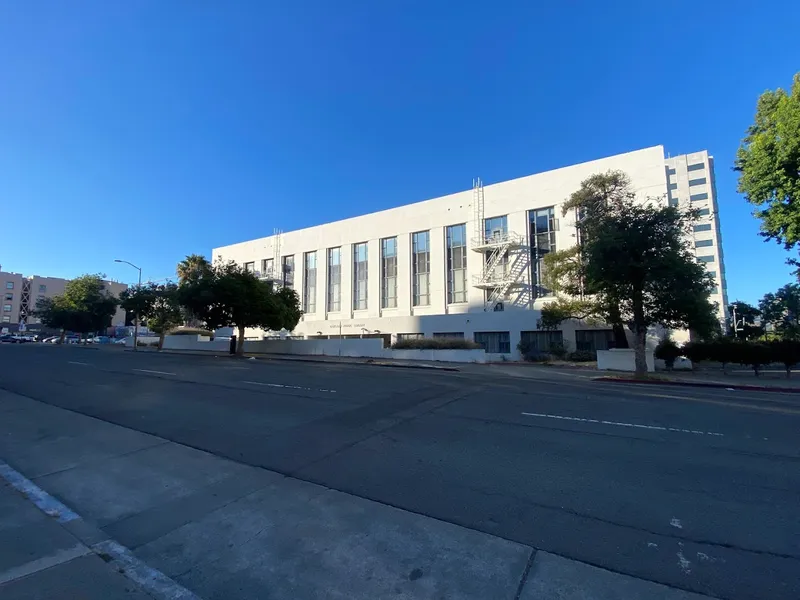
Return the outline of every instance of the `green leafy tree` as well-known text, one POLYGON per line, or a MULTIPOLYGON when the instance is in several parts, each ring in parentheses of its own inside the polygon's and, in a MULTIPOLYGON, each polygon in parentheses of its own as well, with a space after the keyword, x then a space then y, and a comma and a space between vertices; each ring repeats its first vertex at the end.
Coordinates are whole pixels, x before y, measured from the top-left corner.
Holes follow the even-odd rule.
POLYGON ((123 308, 145 322, 148 328, 159 335, 158 349, 162 349, 165 335, 171 329, 183 323, 183 314, 178 299, 178 285, 169 282, 165 284, 152 283, 139 286, 135 286, 122 292, 120 299, 123 308))
POLYGON ((65 303, 63 296, 56 296, 52 297, 44 297, 37 300, 36 306, 33 315, 40 320, 43 325, 60 331, 60 338, 59 343, 63 343, 67 331, 75 320, 73 312, 65 303))
POLYGON ((72 319, 69 329, 84 335, 105 329, 110 326, 119 302, 107 289, 101 275, 84 275, 68 282, 63 293, 63 301, 72 313, 72 319))
POLYGON ((188 307, 210 330, 225 326, 234 326, 238 328, 237 354, 243 354, 245 329, 257 327, 277 331, 283 329, 290 331, 296 327, 301 315, 299 298, 296 292, 288 288, 274 289, 270 283, 260 280, 254 273, 247 271, 234 262, 214 264, 203 276, 188 280, 178 287, 179 302, 188 307))
MULTIPOLYGON (((574 210, 579 217, 576 222, 585 288, 596 309, 595 315, 611 323, 621 322, 631 331, 635 356, 636 374, 644 374, 647 370, 645 347, 647 330, 657 324, 667 328, 689 328, 708 335, 717 326, 714 310, 708 299, 714 284, 702 265, 698 264, 689 246, 691 227, 698 217, 697 212, 664 205, 657 201, 639 202, 631 190, 629 178, 622 172, 613 171, 588 178, 563 206, 563 215, 574 210), (618 316, 610 314, 611 309, 618 312, 618 316)), ((549 310, 545 306, 543 318, 549 310)))
POLYGON ((767 293, 758 304, 765 322, 771 325, 773 330, 782 339, 800 339, 800 284, 787 284, 774 293, 767 293))
POLYGON ((762 314, 759 309, 745 302, 737 300, 729 305, 728 310, 731 329, 737 339, 744 340, 748 340, 755 339, 763 335, 763 327, 756 322, 762 314))
MULTIPOLYGON (((739 149, 735 163, 735 170, 739 172, 738 191, 745 195, 746 200, 756 207, 755 216, 761 219, 761 233, 765 238, 775 240, 783 244, 787 250, 797 247, 800 242, 800 73, 796 73, 790 93, 782 89, 764 92, 759 98, 754 122, 748 129, 739 149)), ((798 265, 797 261, 791 260, 792 264, 798 265)))

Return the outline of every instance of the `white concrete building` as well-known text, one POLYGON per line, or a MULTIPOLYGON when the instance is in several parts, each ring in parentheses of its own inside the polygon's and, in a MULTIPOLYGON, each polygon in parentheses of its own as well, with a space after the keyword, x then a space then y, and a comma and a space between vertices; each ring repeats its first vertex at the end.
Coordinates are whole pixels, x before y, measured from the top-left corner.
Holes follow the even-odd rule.
POLYGON ((558 332, 536 330, 542 305, 552 298, 539 278, 541 259, 545 253, 575 245, 574 217, 562 216, 560 206, 592 174, 620 169, 629 175, 638 197, 685 202, 707 209, 706 222, 696 228, 697 255, 714 273, 719 286, 712 300, 726 306, 725 282, 711 158, 706 151, 665 160, 663 147, 657 146, 348 219, 214 249, 213 259, 231 260, 298 290, 305 312, 293 335, 311 338, 380 336, 392 340, 405 337, 463 336, 481 343, 489 353, 518 357, 516 344, 525 337, 545 351, 552 341, 563 339, 569 349, 606 349, 611 331, 573 324, 558 332))

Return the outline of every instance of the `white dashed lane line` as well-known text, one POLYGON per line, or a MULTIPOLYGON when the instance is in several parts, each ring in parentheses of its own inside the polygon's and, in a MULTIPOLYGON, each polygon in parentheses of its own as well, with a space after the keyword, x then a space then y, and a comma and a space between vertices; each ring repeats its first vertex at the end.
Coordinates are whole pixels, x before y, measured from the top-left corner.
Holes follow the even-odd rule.
POLYGON ((668 427, 618 422, 594 419, 545 414, 523 412, 522 415, 526 416, 587 423, 607 425, 650 430, 675 432, 699 435, 706 435, 720 437, 725 435, 721 433, 668 427))
POLYGON ((158 370, 138 369, 131 369, 134 371, 146 373, 165 375, 176 375, 176 373, 159 371, 158 370))
POLYGON ((85 366, 90 366, 90 364, 85 362, 75 361, 67 361, 69 365, 70 364, 85 366))
POLYGON ((312 388, 300 386, 289 385, 273 383, 269 383, 250 381, 242 381, 242 383, 253 385, 278 388, 293 389, 307 391, 321 392, 328 393, 336 393, 336 390, 328 389, 316 388, 312 388))

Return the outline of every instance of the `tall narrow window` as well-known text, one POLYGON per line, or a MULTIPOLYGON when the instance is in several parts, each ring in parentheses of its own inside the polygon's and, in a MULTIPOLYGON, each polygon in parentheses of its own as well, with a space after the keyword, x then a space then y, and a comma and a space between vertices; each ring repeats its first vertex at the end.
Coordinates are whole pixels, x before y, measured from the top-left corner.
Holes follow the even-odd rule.
POLYGON ((261 264, 261 271, 262 277, 272 279, 274 275, 274 259, 270 258, 271 259, 262 259, 261 264))
POLYGON ((551 295, 551 291, 544 287, 543 280, 544 257, 549 253, 556 250, 555 214, 554 207, 529 211, 529 223, 531 246, 532 284, 532 294, 534 298, 551 295))
POLYGON ((255 270, 255 263, 253 262, 246 262, 245 264, 244 262, 244 267, 245 271, 250 272, 254 272, 255 270))
POLYGON ((447 264, 448 274, 447 284, 448 304, 467 302, 466 269, 467 254, 466 249, 466 224, 461 224, 447 227, 446 237, 447 247, 447 264))
POLYGON ((303 294, 303 311, 307 314, 313 314, 316 310, 316 289, 317 267, 317 252, 305 252, 304 259, 303 294))
POLYGON ((425 306, 430 305, 430 231, 423 231, 412 234, 412 302, 413 306, 425 306))
POLYGON ((337 312, 341 310, 341 247, 327 249, 328 257, 327 298, 327 310, 330 312, 337 312))
POLYGON ((292 289, 294 285, 294 255, 282 257, 282 280, 283 286, 292 289))
POLYGON ((385 238, 381 240, 381 308, 397 308, 397 237, 385 238))
POLYGON ((353 310, 367 310, 368 270, 367 242, 355 244, 353 247, 353 310))

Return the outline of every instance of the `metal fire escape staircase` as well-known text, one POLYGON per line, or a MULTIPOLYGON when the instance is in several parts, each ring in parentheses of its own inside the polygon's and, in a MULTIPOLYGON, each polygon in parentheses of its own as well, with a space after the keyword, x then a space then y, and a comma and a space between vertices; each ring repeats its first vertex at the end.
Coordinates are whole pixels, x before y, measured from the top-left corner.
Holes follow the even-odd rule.
POLYGON ((472 242, 472 249, 485 257, 481 274, 473 277, 473 286, 486 291, 485 311, 502 310, 502 303, 511 289, 523 284, 527 263, 514 252, 526 248, 525 237, 513 232, 498 230, 485 232, 484 207, 484 192, 481 180, 477 179, 473 183, 473 216, 475 232, 472 242))

